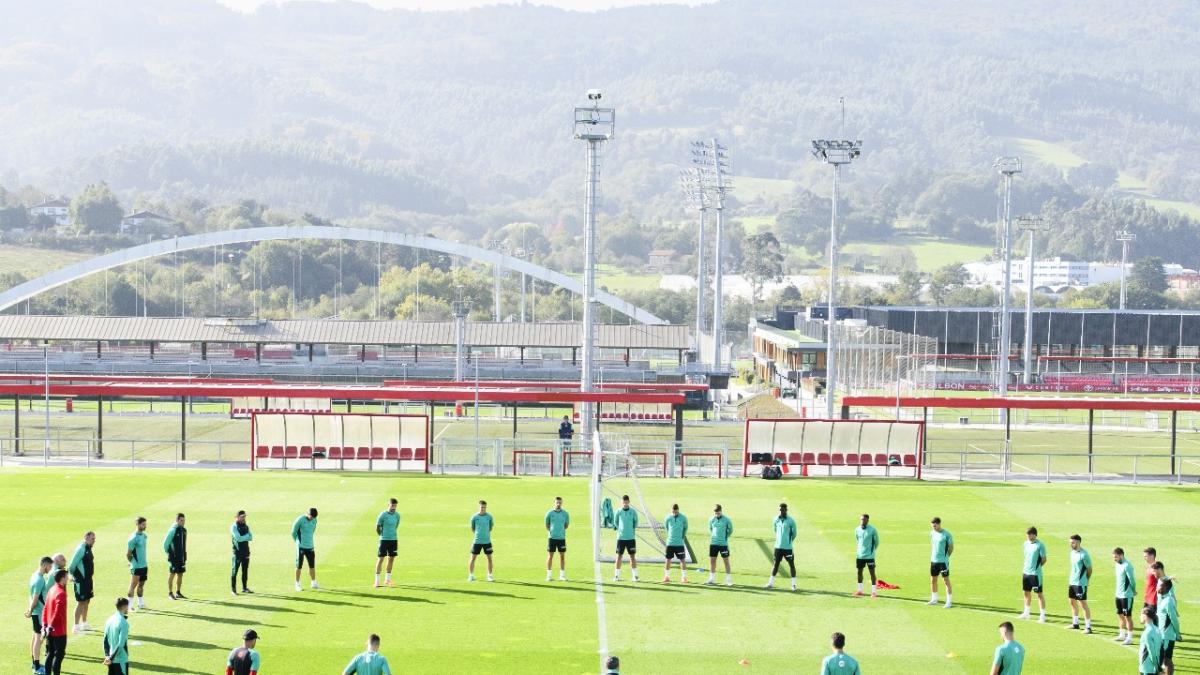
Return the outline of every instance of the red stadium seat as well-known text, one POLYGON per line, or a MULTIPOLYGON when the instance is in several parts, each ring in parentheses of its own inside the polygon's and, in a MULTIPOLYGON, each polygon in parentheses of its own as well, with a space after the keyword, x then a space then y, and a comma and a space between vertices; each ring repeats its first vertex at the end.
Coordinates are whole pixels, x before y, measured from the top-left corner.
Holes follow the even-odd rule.
POLYGON ((888 466, 888 459, 886 454, 878 454, 878 453, 874 455, 873 461, 875 466, 888 466))
POLYGON ((827 466, 831 464, 831 459, 829 453, 818 453, 816 464, 824 466, 827 466))
POLYGON ((312 458, 313 454, 313 450, 312 446, 301 446, 299 450, 299 458, 304 459, 308 459, 312 458))
POLYGON ((283 446, 271 446, 271 458, 282 459, 284 456, 284 450, 283 446))
POLYGON ((285 451, 284 457, 293 459, 298 457, 298 450, 297 446, 286 446, 285 451))
POLYGON ((413 459, 417 461, 425 461, 427 458, 427 452, 426 448, 416 448, 414 451, 414 455, 413 459))
POLYGON ((855 453, 849 453, 845 455, 845 466, 859 466, 859 455, 855 453))
POLYGON ((907 467, 916 467, 917 463, 916 460, 916 456, 912 454, 908 454, 903 456, 903 465, 907 467))
POLYGON ((844 461, 844 457, 842 453, 832 453, 830 460, 830 464, 833 466, 843 466, 845 462, 844 461))
POLYGON ((873 465, 872 459, 872 455, 868 453, 862 453, 859 457, 859 465, 861 466, 868 467, 873 465))
MULTIPOLYGON (((802 454, 798 452, 789 452, 786 457, 786 463, 791 464, 802 464, 802 454)), ((777 457, 782 454, 783 453, 777 453, 777 457)))
POLYGON ((812 465, 816 463, 816 458, 815 453, 809 452, 804 452, 801 463, 807 465, 812 465))
POLYGON ((256 457, 261 458, 265 458, 269 457, 269 449, 266 445, 257 446, 256 453, 256 457))
POLYGON ((330 446, 327 451, 327 457, 330 459, 336 459, 340 460, 342 457, 342 448, 337 446, 330 446))
POLYGON ((369 458, 373 460, 378 459, 382 460, 385 456, 384 448, 380 447, 371 447, 370 454, 369 458))
POLYGON ((370 460, 370 447, 358 447, 356 459, 361 460, 370 460))
POLYGON ((400 457, 398 449, 394 447, 390 447, 385 449, 385 459, 390 460, 399 460, 400 457))
POLYGON ((413 460, 413 448, 401 448, 400 450, 399 459, 402 461, 413 460))

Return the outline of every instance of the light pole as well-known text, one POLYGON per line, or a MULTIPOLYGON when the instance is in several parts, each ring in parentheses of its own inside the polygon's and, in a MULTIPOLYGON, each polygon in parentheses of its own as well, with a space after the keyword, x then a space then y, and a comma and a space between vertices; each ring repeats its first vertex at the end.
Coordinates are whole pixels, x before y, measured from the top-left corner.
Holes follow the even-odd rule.
POLYGON ((1129 242, 1136 240, 1136 234, 1127 230, 1122 230, 1117 233, 1116 240, 1121 242, 1121 247, 1122 251, 1121 256, 1120 283, 1119 310, 1126 310, 1127 292, 1127 262, 1129 242))
POLYGON ((700 168, 699 186, 707 193, 706 197, 710 207, 716 209, 716 220, 714 236, 714 261, 713 272, 714 276, 712 326, 713 350, 711 369, 715 373, 722 370, 721 353, 723 338, 723 234, 725 201, 726 193, 733 188, 727 174, 729 167, 727 147, 720 144, 715 137, 709 141, 693 142, 693 163, 700 168))
POLYGON ((48 349, 49 341, 43 340, 45 386, 44 391, 45 395, 44 402, 44 423, 45 427, 44 450, 44 463, 48 463, 50 455, 51 443, 50 418, 50 382, 48 362, 48 349))
POLYGON ((831 204, 831 223, 829 249, 829 284, 827 310, 826 369, 826 416, 829 420, 834 418, 836 388, 837 383, 836 366, 836 327, 838 248, 838 204, 840 197, 840 174, 841 166, 850 164, 853 160, 861 155, 862 140, 812 140, 812 152, 815 157, 833 166, 834 170, 831 204))
POLYGON ((1025 326, 1023 353, 1024 363, 1022 384, 1028 385, 1032 383, 1033 363, 1033 310, 1035 267, 1035 240, 1038 232, 1045 231, 1046 227, 1044 219, 1033 216, 1024 216, 1019 219, 1019 227, 1027 233, 1028 241, 1028 250, 1026 264, 1026 293, 1025 326))
POLYGON ((455 321, 455 382, 463 382, 465 377, 465 323, 471 307, 470 300, 463 297, 463 288, 460 284, 457 288, 458 299, 452 303, 452 311, 455 321))
POLYGON ((695 168, 681 170, 680 181, 687 203, 698 211, 699 217, 697 244, 697 284, 695 334, 696 353, 699 354, 701 337, 705 326, 705 223, 708 204, 708 197, 703 185, 703 172, 695 168))
MULTIPOLYGON (((1004 259, 1003 272, 1003 285, 1001 299, 1000 334, 997 352, 997 393, 1000 398, 1007 397, 1008 383, 1008 362, 1011 350, 1011 332, 1010 309, 1012 238, 1011 198, 1013 176, 1022 171, 1022 160, 1018 157, 1000 157, 995 160, 993 166, 1002 175, 1004 189, 1003 204, 1003 233, 1002 242, 1004 259)), ((1007 415, 1007 411, 1001 409, 1002 420, 1007 415)))
MULTIPOLYGON (((598 191, 601 143, 613 138, 615 123, 615 109, 600 107, 601 93, 598 89, 588 90, 589 107, 575 107, 574 112, 574 138, 587 142, 585 193, 585 227, 583 321, 581 380, 581 392, 588 393, 593 392, 594 346, 594 319, 596 222, 598 203, 598 191)), ((589 444, 593 425, 593 404, 585 401, 582 405, 581 419, 583 436, 589 444)))

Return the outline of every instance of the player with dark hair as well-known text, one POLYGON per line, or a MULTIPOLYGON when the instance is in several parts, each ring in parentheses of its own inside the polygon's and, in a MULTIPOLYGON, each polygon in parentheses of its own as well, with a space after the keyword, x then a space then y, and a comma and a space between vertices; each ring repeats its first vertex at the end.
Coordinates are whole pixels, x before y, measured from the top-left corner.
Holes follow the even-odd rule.
POLYGON ((765 587, 770 588, 774 587, 775 578, 778 573, 780 562, 786 560, 789 566, 791 581, 791 590, 796 592, 796 572, 793 549, 794 541, 797 535, 796 521, 788 514, 788 505, 782 502, 779 506, 779 514, 774 520, 772 525, 775 537, 774 550, 774 559, 771 574, 765 587))
POLYGON ((136 530, 127 541, 126 557, 129 563, 131 576, 127 596, 132 604, 136 592, 138 610, 145 608, 143 597, 145 583, 148 577, 147 540, 146 530, 147 522, 145 517, 137 517, 136 522, 136 530))
POLYGON ((1080 535, 1074 533, 1070 538, 1070 562, 1069 595, 1072 613, 1072 622, 1071 629, 1079 629, 1079 610, 1081 606, 1084 614, 1085 622, 1084 633, 1092 633, 1090 609, 1087 598, 1088 587, 1093 571, 1092 561, 1087 550, 1082 548, 1080 535))
POLYGON ((370 634, 367 643, 367 649, 353 658, 343 671, 343 675, 391 675, 392 671, 385 656, 379 653, 380 637, 376 634, 370 634))
POLYGON ((622 507, 615 512, 614 516, 617 541, 616 542, 616 559, 613 581, 620 581, 622 558, 624 554, 628 554, 634 583, 639 581, 636 557, 636 531, 639 521, 638 512, 630 507, 630 499, 629 495, 622 495, 622 507))
POLYGON ((950 557, 954 550, 953 538, 950 532, 942 527, 940 517, 933 517, 931 521, 930 539, 931 543, 930 571, 931 583, 931 599, 927 605, 938 605, 938 576, 943 578, 946 589, 946 601, 944 607, 948 608, 952 607, 952 587, 950 579, 950 557))
POLYGON ((473 540, 468 567, 468 582, 474 581, 474 571, 476 559, 481 552, 487 557, 487 580, 490 582, 494 581, 493 550, 491 539, 491 533, 494 528, 494 518, 487 510, 487 502, 480 499, 478 503, 479 511, 470 518, 469 525, 473 535, 473 540))
POLYGON ((1024 610, 1018 618, 1025 619, 1030 618, 1031 600, 1031 594, 1036 594, 1039 602, 1039 623, 1046 623, 1046 604, 1044 594, 1044 584, 1043 569, 1047 559, 1046 545, 1038 539, 1038 529, 1032 525, 1026 531, 1027 539, 1023 546, 1023 561, 1022 586, 1024 597, 1024 610))
POLYGON ((1025 650, 1022 645, 1014 640, 1014 625, 1010 622, 1006 621, 999 624, 999 630, 1002 640, 1002 644, 996 648, 990 673, 994 675, 1018 675, 1022 672, 1025 650))
POLYGON ((1125 557, 1123 548, 1118 547, 1113 550, 1116 583, 1115 592, 1115 603, 1119 632, 1115 640, 1127 645, 1132 644, 1132 633, 1133 629, 1132 616, 1133 602, 1136 595, 1136 578, 1132 563, 1125 557))
POLYGON ((554 556, 557 551, 559 555, 560 568, 559 581, 566 581, 565 568, 566 533, 570 520, 569 513, 562 508, 563 497, 556 497, 554 501, 554 507, 547 512, 544 519, 544 524, 548 534, 546 573, 546 580, 551 582, 554 556))
POLYGON ((243 635, 243 646, 232 650, 227 660, 226 675, 258 675, 261 665, 261 655, 255 648, 259 634, 253 629, 247 629, 243 635))
POLYGON ((45 555, 40 561, 39 566, 31 576, 29 583, 29 605, 24 615, 31 620, 33 634, 30 645, 32 664, 32 669, 35 674, 44 673, 40 659, 43 640, 41 617, 45 604, 45 600, 49 585, 46 575, 50 573, 53 563, 53 559, 45 555))
POLYGON ((844 652, 846 639, 844 634, 836 632, 831 635, 831 642, 833 653, 823 660, 821 668, 821 675, 861 675, 862 671, 854 658, 844 652))
POLYGON ((857 588, 853 596, 860 597, 864 594, 863 584, 864 580, 863 571, 864 567, 868 569, 871 581, 871 598, 877 598, 876 553, 880 543, 879 535, 876 528, 869 523, 870 515, 865 513, 860 515, 860 526, 855 528, 857 588))
POLYGON ((127 618, 129 607, 128 598, 122 597, 115 602, 116 612, 107 621, 104 628, 103 645, 105 657, 102 663, 108 668, 107 675, 128 675, 129 669, 128 663, 129 659, 128 652, 129 624, 127 618))
POLYGON ((1139 675, 1157 675, 1161 672, 1163 643, 1163 635, 1157 624, 1157 615, 1154 607, 1148 606, 1142 609, 1140 618, 1143 628, 1139 641, 1139 675))
POLYGON ((291 531, 291 535, 297 547, 295 577, 295 591, 301 591, 300 577, 305 562, 307 562, 309 571, 311 589, 315 590, 320 588, 316 578, 315 561, 315 531, 317 527, 318 512, 316 508, 310 508, 307 513, 301 515, 294 521, 291 531))
POLYGON ((619 675, 620 661, 617 656, 610 656, 605 659, 604 666, 604 675, 619 675))
POLYGON ((1173 581, 1169 578, 1161 578, 1157 586, 1157 623, 1162 635, 1162 650, 1161 665, 1166 675, 1174 675, 1173 655, 1175 644, 1180 638, 1179 621, 1176 598, 1173 589, 1173 581))
POLYGON ((715 504, 713 517, 711 517, 708 524, 710 536, 709 556, 710 560, 709 576, 706 582, 707 585, 715 585, 716 565, 718 556, 723 559, 726 586, 733 586, 728 541, 733 532, 732 521, 724 515, 721 504, 715 504))
POLYGON ((163 549, 167 556, 169 573, 168 578, 168 595, 170 599, 187 599, 181 594, 181 589, 183 576, 186 571, 187 551, 187 532, 185 526, 185 514, 178 513, 173 524, 169 529, 163 541, 163 549))
POLYGON ((70 562, 65 568, 71 576, 76 602, 73 633, 82 633, 88 631, 91 627, 87 624, 90 601, 94 596, 94 563, 93 548, 96 538, 94 532, 88 531, 77 546, 70 562))
POLYGON ((53 584, 47 594, 42 614, 42 628, 46 643, 46 658, 44 669, 47 675, 60 675, 67 644, 68 601, 65 587, 69 576, 66 570, 60 569, 53 573, 53 584))
POLYGON ((397 530, 401 517, 397 510, 397 498, 389 498, 389 507, 378 515, 376 523, 376 532, 379 536, 374 584, 376 588, 380 587, 380 575, 386 556, 386 575, 384 584, 388 586, 392 585, 391 577, 394 563, 398 550, 398 535, 397 530))
POLYGON ((231 580, 231 591, 235 596, 237 592, 237 580, 239 568, 241 572, 241 579, 242 593, 253 594, 252 590, 248 588, 248 570, 250 559, 250 549, 249 542, 253 540, 253 535, 246 521, 247 513, 243 510, 239 510, 236 515, 235 520, 230 529, 232 549, 231 580))
POLYGON ((1158 577, 1155 571, 1154 566, 1157 561, 1157 553, 1155 547, 1148 547, 1143 550, 1143 558, 1146 563, 1144 598, 1144 607, 1156 607, 1157 601, 1157 587, 1158 577))
POLYGON ((666 518, 664 523, 666 530, 666 550, 663 583, 670 583, 669 575, 673 558, 678 560, 681 573, 680 583, 687 583, 686 570, 686 556, 685 539, 688 528, 688 518, 680 512, 679 506, 676 502, 671 508, 671 515, 666 518))

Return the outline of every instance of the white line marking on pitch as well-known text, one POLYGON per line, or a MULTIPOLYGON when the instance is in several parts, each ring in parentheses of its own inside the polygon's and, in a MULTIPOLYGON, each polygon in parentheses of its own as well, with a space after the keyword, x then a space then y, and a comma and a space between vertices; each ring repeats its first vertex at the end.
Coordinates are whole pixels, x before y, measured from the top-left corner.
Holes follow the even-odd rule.
MULTIPOLYGON (((595 599, 597 610, 599 650, 601 669, 603 673, 603 665, 608 656, 608 645, 606 621, 606 611, 603 590, 603 569, 597 555, 593 555, 594 561, 594 583, 596 595, 595 599)), ((591 527, 595 528, 597 524, 593 522, 591 527)))

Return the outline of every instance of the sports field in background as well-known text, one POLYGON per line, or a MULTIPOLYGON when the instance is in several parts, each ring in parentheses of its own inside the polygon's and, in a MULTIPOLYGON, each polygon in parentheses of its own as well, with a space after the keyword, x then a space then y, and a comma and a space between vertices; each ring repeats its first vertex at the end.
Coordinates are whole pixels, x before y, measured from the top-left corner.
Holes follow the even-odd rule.
MULTIPOLYGON (((137 515, 149 517, 150 563, 146 612, 131 614, 133 672, 221 673, 226 655, 248 626, 260 631, 265 674, 338 673, 373 630, 383 636, 383 651, 399 673, 595 673, 600 635, 588 526, 586 482, 582 479, 490 478, 217 471, 4 470, 0 495, 0 572, 3 576, 0 673, 25 672, 29 627, 21 616, 27 580, 40 555, 71 551, 86 529, 96 530, 97 590, 90 623, 101 626, 129 578, 122 551, 137 515), (293 592, 290 523, 309 505, 321 509, 316 539, 319 576, 325 590, 293 592), (497 582, 467 583, 468 519, 483 497, 496 517, 497 582), (374 519, 391 495, 399 498, 402 516, 395 588, 373 590, 374 519), (544 513, 558 494, 575 521, 568 534, 569 583, 544 583, 544 513), (190 550, 184 602, 165 598, 166 564, 158 546, 176 510, 187 512, 190 550), (229 595, 229 526, 238 508, 246 508, 254 534, 250 597, 229 595)), ((1157 546, 1170 574, 1178 577, 1184 637, 1197 604, 1190 581, 1200 577, 1200 541, 1191 530, 1200 519, 1200 493, 1187 488, 916 483, 907 481, 643 480, 647 500, 660 515, 676 500, 691 520, 690 544, 706 553, 705 525, 713 502, 720 501, 736 527, 731 544, 737 587, 703 588, 704 574, 692 572, 690 586, 661 585, 658 565, 643 565, 641 584, 611 584, 611 565, 604 565, 602 586, 608 644, 623 659, 623 673, 815 673, 833 630, 845 632, 866 673, 984 673, 997 640, 995 624, 1020 612, 1021 545, 1025 526, 1038 524, 1050 551, 1046 573, 1052 623, 1019 622, 1016 637, 1028 647, 1026 674, 1095 675, 1133 672, 1136 650, 1113 643, 1111 547, 1137 552, 1147 545, 1157 546), (1066 630, 1066 538, 1078 531, 1096 563, 1092 594, 1097 633, 1089 636, 1066 630), (770 564, 771 524, 778 502, 788 500, 800 529, 796 545, 801 592, 761 589, 770 564), (902 588, 875 600, 853 598, 853 529, 864 510, 880 530, 879 577, 902 588), (938 514, 955 537, 953 610, 928 606, 928 519, 938 514)), ((101 641, 96 633, 68 640, 68 673, 100 673, 101 641)), ((1179 672, 1200 672, 1200 650, 1185 641, 1175 650, 1179 672)))

